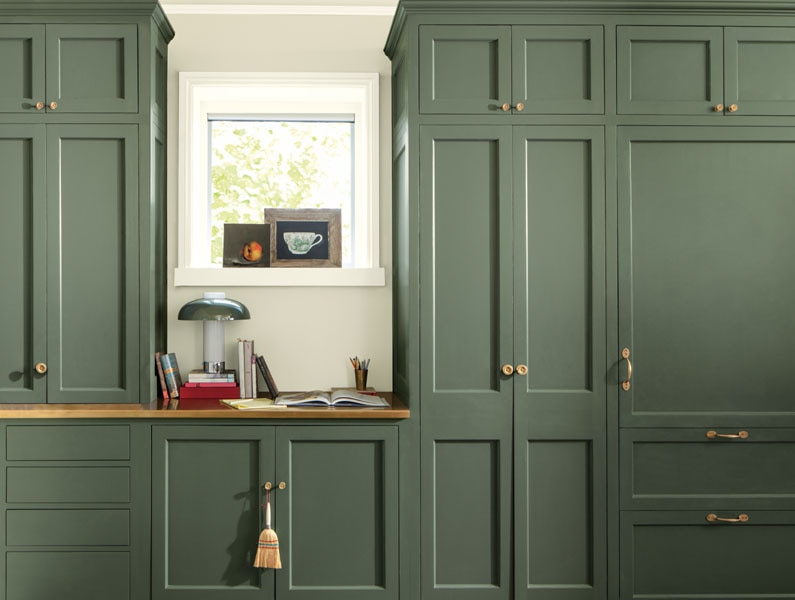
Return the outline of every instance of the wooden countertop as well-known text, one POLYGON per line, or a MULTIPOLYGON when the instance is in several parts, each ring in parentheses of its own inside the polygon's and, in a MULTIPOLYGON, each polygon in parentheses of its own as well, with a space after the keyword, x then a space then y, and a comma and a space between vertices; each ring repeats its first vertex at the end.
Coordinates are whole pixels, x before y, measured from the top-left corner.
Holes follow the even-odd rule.
POLYGON ((184 400, 177 410, 162 409, 160 401, 149 404, 12 404, 0 405, 0 419, 195 419, 404 419, 410 416, 410 410, 391 392, 378 392, 392 405, 388 408, 348 407, 305 407, 277 408, 257 410, 239 410, 221 404, 220 400, 184 400))

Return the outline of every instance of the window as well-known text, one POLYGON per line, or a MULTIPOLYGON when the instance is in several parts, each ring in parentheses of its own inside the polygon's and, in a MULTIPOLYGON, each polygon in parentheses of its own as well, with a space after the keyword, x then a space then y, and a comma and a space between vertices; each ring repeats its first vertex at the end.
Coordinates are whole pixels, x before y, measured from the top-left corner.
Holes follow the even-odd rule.
POLYGON ((378 256, 378 74, 202 73, 180 73, 179 214, 179 253, 175 285, 384 285, 384 274, 378 256), (341 210, 342 269, 288 268, 252 269, 222 269, 223 223, 262 223, 264 208, 332 208, 341 210))

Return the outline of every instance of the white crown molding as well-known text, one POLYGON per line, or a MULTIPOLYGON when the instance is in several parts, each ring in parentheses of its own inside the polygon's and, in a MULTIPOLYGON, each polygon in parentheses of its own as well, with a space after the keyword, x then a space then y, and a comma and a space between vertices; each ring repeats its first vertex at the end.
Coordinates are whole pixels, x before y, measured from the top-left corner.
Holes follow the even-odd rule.
POLYGON ((321 15, 344 16, 384 16, 393 17, 397 0, 373 0, 369 2, 361 0, 336 0, 336 3, 325 3, 321 0, 291 0, 289 4, 284 3, 280 4, 264 1, 246 4, 225 4, 220 2, 203 4, 196 3, 192 4, 184 3, 165 2, 161 4, 167 15, 189 14, 194 15, 321 15))

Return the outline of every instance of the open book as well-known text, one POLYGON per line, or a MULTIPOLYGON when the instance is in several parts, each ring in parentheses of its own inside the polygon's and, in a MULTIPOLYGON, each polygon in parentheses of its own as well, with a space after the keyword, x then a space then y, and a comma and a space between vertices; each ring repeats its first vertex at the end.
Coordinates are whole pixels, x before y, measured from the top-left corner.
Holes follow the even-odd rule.
POLYGON ((359 406, 375 408, 382 407, 387 407, 391 405, 382 397, 360 393, 353 390, 341 389, 330 392, 317 391, 282 394, 276 398, 275 405, 282 406, 326 405, 331 406, 359 406))

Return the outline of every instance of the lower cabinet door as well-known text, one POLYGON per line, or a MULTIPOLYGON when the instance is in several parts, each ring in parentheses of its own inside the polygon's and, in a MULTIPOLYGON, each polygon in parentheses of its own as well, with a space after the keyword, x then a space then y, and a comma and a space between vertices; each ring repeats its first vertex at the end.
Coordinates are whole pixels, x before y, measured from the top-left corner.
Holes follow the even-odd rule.
POLYGON ((754 599, 791 598, 795 589, 795 571, 792 567, 792 558, 795 553, 795 511, 748 511, 741 508, 737 510, 695 511, 627 511, 622 513, 621 522, 620 596, 623 600, 657 598, 700 599, 731 598, 735 600, 754 599))

